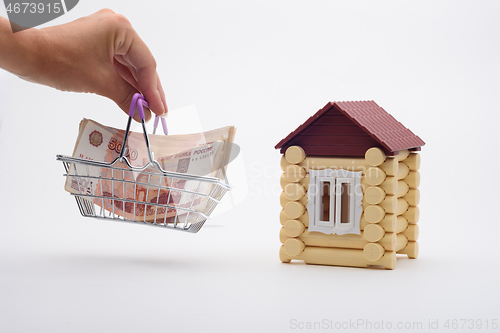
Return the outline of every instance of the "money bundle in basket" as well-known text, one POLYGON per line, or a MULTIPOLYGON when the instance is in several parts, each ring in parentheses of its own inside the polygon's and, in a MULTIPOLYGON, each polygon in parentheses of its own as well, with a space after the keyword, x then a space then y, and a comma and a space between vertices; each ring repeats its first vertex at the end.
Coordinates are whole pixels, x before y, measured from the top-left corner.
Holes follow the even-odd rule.
MULTIPOLYGON (((91 165, 86 167, 87 178, 75 177, 68 177, 64 188, 69 192, 75 194, 89 194, 88 200, 109 212, 130 220, 155 221, 162 220, 168 223, 170 219, 182 219, 178 216, 180 209, 191 210, 206 206, 205 197, 186 194, 195 193, 210 193, 213 184, 186 180, 155 175, 149 167, 140 171, 132 171, 124 162, 120 162, 113 168, 103 168, 91 165), (158 209, 158 204, 164 205, 158 209), (147 203, 141 204, 136 201, 147 203)), ((149 135, 150 148, 156 160, 164 171, 168 171, 193 175, 213 177, 221 179, 225 179, 225 169, 229 161, 236 128, 229 126, 207 132, 182 135, 149 135)), ((73 153, 76 158, 110 163, 120 156, 126 131, 102 125, 92 120, 84 119, 80 124, 80 129, 73 153)), ((139 168, 148 164, 149 158, 143 133, 130 132, 127 140, 126 157, 131 166, 139 168)), ((68 174, 82 174, 70 170, 68 174)))

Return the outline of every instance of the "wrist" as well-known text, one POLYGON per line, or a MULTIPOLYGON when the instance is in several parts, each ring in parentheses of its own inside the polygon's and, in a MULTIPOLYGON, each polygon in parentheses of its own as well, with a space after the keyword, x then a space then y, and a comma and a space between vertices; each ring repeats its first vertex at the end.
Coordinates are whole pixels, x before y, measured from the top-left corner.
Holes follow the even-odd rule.
POLYGON ((43 63, 43 59, 46 55, 43 46, 47 46, 47 41, 44 37, 45 34, 40 30, 36 29, 29 29, 25 35, 19 37, 18 44, 21 51, 22 49, 22 55, 19 60, 16 70, 17 70, 16 75, 25 80, 38 83, 38 80, 42 73, 41 72, 44 66, 43 63))
POLYGON ((40 51, 40 31, 36 29, 29 29, 21 32, 13 33, 9 24, 2 21, 0 27, 0 39, 2 40, 0 54, 0 67, 24 79, 32 81, 32 76, 34 68, 36 68, 40 51))

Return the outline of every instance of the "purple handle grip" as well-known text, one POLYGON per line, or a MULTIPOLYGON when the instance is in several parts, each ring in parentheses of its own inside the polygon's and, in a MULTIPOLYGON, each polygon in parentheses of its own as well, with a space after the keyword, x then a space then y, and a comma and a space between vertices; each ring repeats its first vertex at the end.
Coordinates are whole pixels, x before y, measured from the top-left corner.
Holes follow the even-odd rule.
POLYGON ((166 119, 162 117, 161 119, 162 123, 163 130, 165 135, 168 135, 168 127, 167 129, 166 119))
POLYGON ((149 104, 145 101, 144 97, 139 93, 135 93, 137 94, 134 94, 132 99, 129 111, 129 117, 133 117, 134 114, 137 107, 141 121, 145 119, 144 112, 144 106, 148 108, 149 108, 149 104))
POLYGON ((158 126, 158 124, 161 117, 161 119, 164 135, 168 135, 168 130, 166 122, 166 119, 157 115, 156 114, 153 126, 154 129, 153 134, 155 133, 158 126))

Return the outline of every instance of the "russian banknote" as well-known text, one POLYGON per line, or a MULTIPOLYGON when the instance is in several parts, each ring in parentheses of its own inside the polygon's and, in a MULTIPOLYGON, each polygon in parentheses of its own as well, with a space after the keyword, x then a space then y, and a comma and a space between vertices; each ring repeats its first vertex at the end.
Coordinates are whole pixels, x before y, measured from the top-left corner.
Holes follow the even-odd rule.
MULTIPOLYGON (((130 219, 148 221, 169 221, 175 218, 181 221, 189 216, 188 211, 198 211, 205 212, 209 209, 207 196, 215 188, 212 183, 161 176, 161 172, 152 166, 140 171, 133 171, 123 162, 117 161, 111 168, 73 164, 69 171, 69 175, 80 175, 68 177, 65 187, 67 191, 84 196, 111 214, 115 214, 130 219)), ((236 128, 229 126, 207 132, 182 135, 149 135, 150 146, 156 160, 163 170, 199 176, 206 176, 224 179, 225 169, 229 161, 236 128)), ((125 131, 103 125, 88 119, 83 119, 72 156, 84 159, 111 163, 119 156, 122 148, 125 131)), ((143 133, 130 132, 127 141, 126 157, 131 166, 139 168, 144 166, 150 161, 143 133)), ((191 214, 192 218, 196 218, 196 214, 191 214)))

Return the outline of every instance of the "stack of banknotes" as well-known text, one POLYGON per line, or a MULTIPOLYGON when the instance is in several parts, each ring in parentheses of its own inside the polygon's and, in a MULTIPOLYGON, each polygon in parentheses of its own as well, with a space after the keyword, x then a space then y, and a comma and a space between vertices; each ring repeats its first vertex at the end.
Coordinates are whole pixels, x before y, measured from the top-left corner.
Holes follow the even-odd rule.
MULTIPOLYGON (((161 220, 167 222, 173 218, 182 219, 188 210, 199 210, 203 212, 207 207, 207 197, 194 194, 199 193, 209 194, 214 187, 213 183, 187 180, 162 176, 162 172, 152 165, 140 171, 132 170, 123 162, 117 162, 111 168, 73 164, 69 170, 67 180, 64 188, 70 193, 83 195, 95 204, 110 212, 128 219, 152 222, 161 220), (75 175, 83 175, 88 177, 79 177, 75 175)), ((207 132, 181 135, 149 135, 150 147, 154 157, 164 171, 183 173, 199 176, 215 177, 223 180, 230 158, 236 129, 232 125, 207 132)), ((105 126, 89 119, 83 119, 80 124, 79 132, 73 153, 73 157, 89 160, 111 163, 119 156, 122 148, 125 130, 105 126)), ((126 158, 133 167, 141 168, 150 162, 143 132, 130 132, 127 141, 126 158)))

